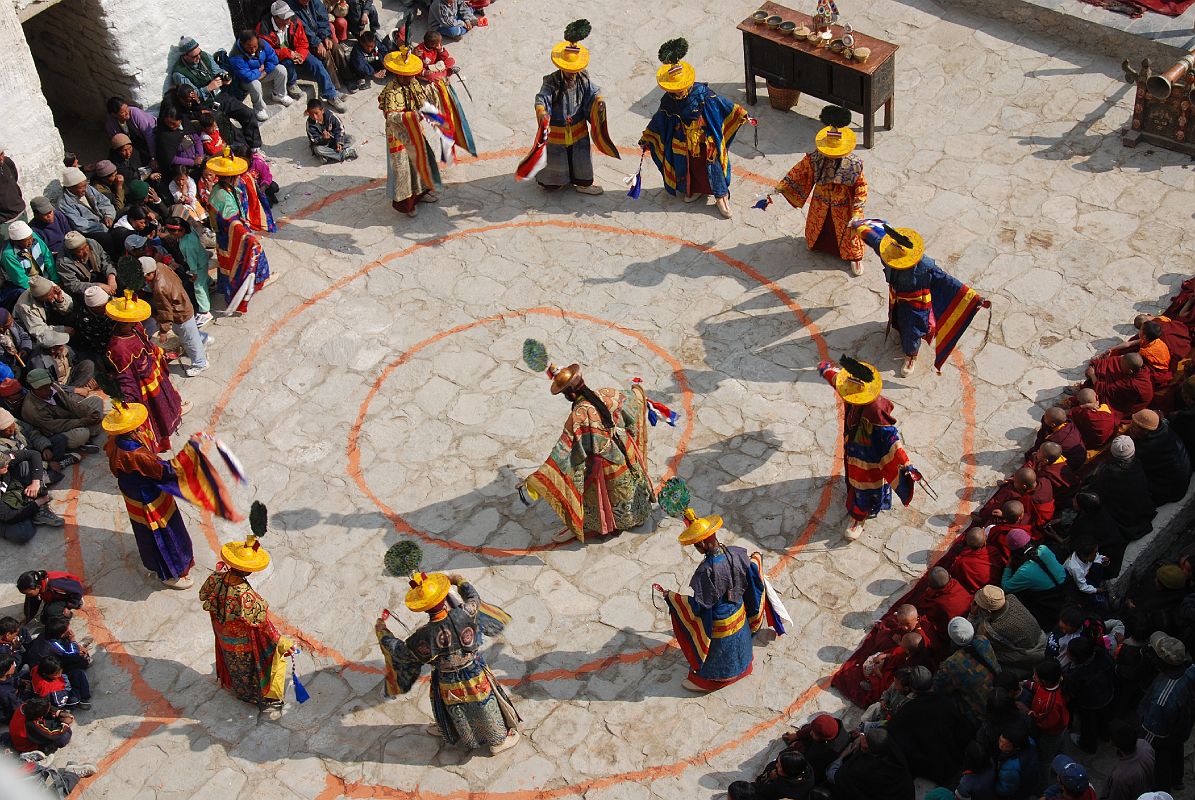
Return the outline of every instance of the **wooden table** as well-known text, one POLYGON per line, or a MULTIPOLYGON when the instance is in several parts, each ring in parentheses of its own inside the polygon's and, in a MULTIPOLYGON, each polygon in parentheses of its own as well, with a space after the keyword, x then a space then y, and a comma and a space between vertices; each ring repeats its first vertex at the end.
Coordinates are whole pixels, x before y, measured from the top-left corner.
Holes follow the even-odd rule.
MULTIPOLYGON (((757 23, 749 17, 736 27, 743 32, 747 100, 751 105, 757 102, 756 76, 761 77, 775 87, 796 90, 862 114, 864 119, 863 147, 871 148, 873 144, 875 111, 884 106, 884 127, 891 130, 894 119, 895 55, 898 46, 854 31, 855 47, 870 47, 871 55, 865 64, 850 60, 824 46, 820 46, 757 23)), ((771 2, 765 2, 759 9, 801 26, 814 27, 811 16, 771 2)), ((834 39, 842 38, 842 27, 836 24, 832 29, 834 39)))

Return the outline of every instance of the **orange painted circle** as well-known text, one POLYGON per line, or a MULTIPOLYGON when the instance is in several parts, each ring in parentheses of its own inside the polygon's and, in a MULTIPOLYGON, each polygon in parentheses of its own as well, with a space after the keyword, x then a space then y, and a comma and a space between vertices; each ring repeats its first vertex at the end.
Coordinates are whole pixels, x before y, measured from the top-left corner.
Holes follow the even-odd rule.
POLYGON ((347 450, 348 472, 361 490, 389 520, 396 531, 451 550, 472 552, 492 558, 516 557, 559 548, 563 543, 549 543, 522 548, 497 548, 465 544, 415 528, 376 495, 368 484, 360 465, 359 439, 364 423, 373 400, 396 369, 407 363, 422 350, 451 336, 496 323, 536 315, 572 319, 596 324, 632 338, 668 363, 682 395, 684 425, 674 454, 660 478, 661 482, 674 475, 685 452, 693 430, 693 394, 680 361, 644 334, 613 322, 592 315, 547 307, 540 307, 497 314, 436 333, 412 346, 385 367, 370 388, 359 409, 357 417, 349 433, 347 450))

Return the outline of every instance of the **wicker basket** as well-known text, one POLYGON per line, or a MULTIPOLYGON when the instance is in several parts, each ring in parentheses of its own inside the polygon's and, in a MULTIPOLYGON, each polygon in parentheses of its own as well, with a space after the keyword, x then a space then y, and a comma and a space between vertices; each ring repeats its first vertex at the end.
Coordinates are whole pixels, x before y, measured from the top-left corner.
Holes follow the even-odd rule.
POLYGON ((782 88, 772 85, 769 81, 767 88, 769 102, 772 108, 783 111, 788 111, 794 108, 798 104, 801 94, 799 90, 782 88))

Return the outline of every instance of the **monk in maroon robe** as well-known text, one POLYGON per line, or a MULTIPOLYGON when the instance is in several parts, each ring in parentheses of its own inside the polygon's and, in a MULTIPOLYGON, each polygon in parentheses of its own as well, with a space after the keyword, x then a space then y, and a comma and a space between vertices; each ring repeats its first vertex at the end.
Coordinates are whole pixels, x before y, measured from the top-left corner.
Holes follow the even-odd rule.
POLYGON ((1076 426, 1069 420, 1066 409, 1060 406, 1054 406, 1046 409, 1033 446, 1026 455, 1032 457, 1045 441, 1054 442, 1060 445, 1063 453, 1072 470, 1079 470, 1087 460, 1087 450, 1080 432, 1076 426))
POLYGON ((182 402, 170 379, 165 351, 151 341, 140 322, 117 322, 108 345, 107 359, 126 401, 143 403, 148 411, 148 430, 156 453, 170 450, 170 436, 176 432, 181 422, 182 402))
POLYGON ((1117 426, 1123 416, 1112 410, 1108 405, 1101 403, 1095 389, 1083 388, 1075 394, 1074 403, 1069 412, 1068 417, 1078 430, 1088 451, 1097 451, 1102 449, 1117 431, 1117 426))
POLYGON ((1127 353, 1119 356, 1114 355, 1093 359, 1086 372, 1087 377, 1099 397, 1103 398, 1110 408, 1122 418, 1149 407, 1154 398, 1154 382, 1140 353, 1127 353))
POLYGON ((1022 467, 1009 478, 1002 482, 996 492, 973 518, 977 522, 1010 522, 998 513, 1002 506, 1010 501, 1018 501, 1024 510, 1024 524, 1039 529, 1054 518, 1055 506, 1051 484, 1039 480, 1035 471, 1030 467, 1022 467))
POLYGON ((943 645, 949 645, 950 641, 947 634, 947 627, 951 618, 958 616, 965 617, 969 611, 973 594, 965 588, 944 567, 936 566, 930 570, 925 590, 920 597, 918 604, 927 625, 932 632, 935 643, 939 645, 939 654, 943 645))
POLYGON ((964 535, 964 544, 950 566, 950 572, 962 588, 972 594, 985 585, 999 585, 1006 559, 1002 558, 998 549, 988 544, 985 530, 980 527, 972 527, 964 535))
POLYGON ((1177 368, 1178 362, 1190 355, 1192 347, 1192 340, 1189 326, 1184 322, 1164 316, 1139 315, 1135 323, 1139 330, 1148 322, 1157 322, 1161 329, 1161 337, 1167 346, 1172 356, 1171 369, 1177 368))
POLYGON ((1062 453, 1062 449, 1058 443, 1047 440, 1034 454, 1027 466, 1031 466, 1035 471, 1039 480, 1050 484, 1056 505, 1069 506, 1074 494, 1079 488, 1080 480, 1062 453))

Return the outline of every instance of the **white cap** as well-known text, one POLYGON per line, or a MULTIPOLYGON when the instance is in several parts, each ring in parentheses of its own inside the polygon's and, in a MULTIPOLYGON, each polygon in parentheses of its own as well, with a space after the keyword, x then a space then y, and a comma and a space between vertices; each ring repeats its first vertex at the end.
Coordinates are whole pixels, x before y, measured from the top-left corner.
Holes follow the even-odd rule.
POLYGON ((158 265, 154 258, 146 256, 139 257, 139 261, 143 274, 147 276, 156 273, 158 265))
POLYGON ((960 617, 954 617, 949 621, 947 629, 948 636, 952 643, 961 647, 970 644, 974 638, 974 627, 966 618, 960 617))
POLYGON ((16 220, 8 224, 8 239, 11 241, 20 241, 31 237, 33 234, 31 227, 25 222, 20 220, 16 220))
POLYGON ((87 307, 100 307, 106 305, 110 298, 108 293, 101 286, 92 284, 84 292, 84 302, 87 307))
POLYGON ((280 17, 285 19, 289 19, 295 16, 294 12, 284 0, 275 0, 270 7, 270 12, 272 16, 280 17))
POLYGON ((62 186, 67 188, 75 186, 87 180, 86 175, 78 167, 69 167, 64 170, 61 181, 62 186))

